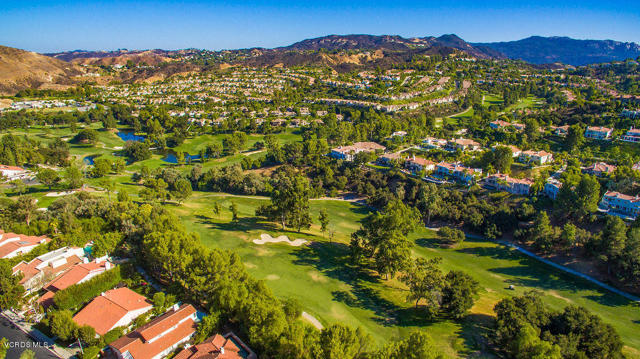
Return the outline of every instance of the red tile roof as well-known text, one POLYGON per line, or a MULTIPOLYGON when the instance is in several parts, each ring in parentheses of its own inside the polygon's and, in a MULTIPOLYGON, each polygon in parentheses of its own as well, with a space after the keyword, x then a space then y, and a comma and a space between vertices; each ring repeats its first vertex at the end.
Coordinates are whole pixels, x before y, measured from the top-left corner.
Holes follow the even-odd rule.
POLYGON ((121 353, 129 352, 134 359, 147 359, 152 358, 167 349, 178 343, 184 339, 193 335, 196 330, 196 323, 190 318, 184 319, 195 312, 195 308, 189 304, 185 304, 176 311, 173 309, 134 331, 129 333, 110 344, 113 349, 121 353), (153 333, 156 336, 171 328, 176 325, 177 326, 151 343, 147 340, 153 338, 153 333), (178 326, 179 320, 184 320, 178 326))
POLYGON ((208 358, 217 359, 240 359, 244 358, 240 354, 240 349, 229 339, 222 336, 222 335, 217 334, 209 338, 199 345, 193 346, 183 350, 176 355, 173 359, 210 359, 208 358))
POLYGON ((107 261, 103 261, 99 263, 95 262, 76 264, 71 269, 52 281, 45 285, 45 289, 49 291, 54 291, 62 290, 81 281, 93 272, 99 271, 101 272, 105 270, 107 261))
POLYGON ((136 293, 127 287, 110 290, 95 298, 72 318, 79 326, 88 325, 94 328, 98 334, 103 335, 115 327, 118 322, 130 312, 152 307, 152 303, 143 296, 136 293))
POLYGON ((196 312, 195 308, 191 305, 184 305, 176 310, 172 310, 155 319, 155 320, 138 329, 138 331, 143 339, 147 341, 162 333, 173 326, 180 321, 196 312))
POLYGON ((45 236, 32 236, 21 234, 17 234, 9 232, 5 233, 4 231, 0 232, 1 236, 0 243, 9 239, 15 238, 17 239, 7 243, 0 246, 0 258, 3 258, 18 249, 24 247, 32 246, 51 241, 51 239, 45 236))

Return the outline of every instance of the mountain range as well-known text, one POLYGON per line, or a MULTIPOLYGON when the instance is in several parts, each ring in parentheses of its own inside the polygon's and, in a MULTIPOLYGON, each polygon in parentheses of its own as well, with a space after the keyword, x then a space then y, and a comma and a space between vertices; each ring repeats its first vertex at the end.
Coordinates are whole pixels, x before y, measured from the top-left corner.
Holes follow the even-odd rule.
POLYGON ((487 43, 476 43, 470 44, 477 48, 490 48, 502 54, 511 59, 518 59, 535 64, 562 63, 576 66, 615 61, 621 61, 631 58, 636 59, 640 54, 640 45, 632 42, 622 42, 611 40, 580 40, 567 37, 547 37, 533 36, 528 38, 516 41, 487 43))
POLYGON ((538 65, 547 64, 562 64, 578 66, 596 63, 634 59, 640 57, 640 47, 637 43, 608 40, 579 40, 566 37, 546 37, 534 36, 517 41, 484 43, 469 43, 454 34, 409 38, 393 35, 332 35, 300 41, 288 46, 270 49, 260 48, 223 51, 233 55, 223 62, 196 65, 186 59, 198 56, 208 51, 191 49, 179 50, 142 50, 92 51, 78 50, 66 52, 42 54, 0 46, 0 94, 10 94, 25 88, 62 88, 83 81, 79 76, 86 72, 84 65, 124 65, 128 63, 139 65, 164 65, 153 68, 144 66, 118 74, 116 80, 126 82, 153 81, 177 74, 183 74, 213 66, 227 67, 231 65, 262 66, 298 66, 302 65, 327 66, 341 72, 362 68, 387 67, 411 61, 415 55, 448 55, 454 53, 464 56, 471 56, 482 59, 515 59, 538 65))
MULTIPOLYGON (((640 45, 633 42, 622 42, 611 40, 582 40, 565 37, 548 37, 534 36, 516 41, 481 43, 469 43, 454 34, 448 34, 437 37, 432 36, 407 38, 396 35, 378 35, 357 34, 353 35, 331 35, 303 40, 287 46, 270 49, 261 48, 245 49, 253 52, 253 58, 261 58, 270 61, 282 60, 283 65, 287 65, 287 60, 303 64, 308 61, 313 62, 319 59, 286 53, 293 52, 317 51, 322 49, 331 51, 366 50, 382 50, 388 54, 395 53, 396 56, 403 53, 446 54, 456 51, 461 51, 478 58, 507 59, 521 60, 534 64, 547 64, 558 63, 577 66, 614 61, 620 61, 640 56, 640 45)), ((74 50, 76 51, 46 54, 51 57, 81 64, 97 64, 108 65, 116 63, 124 63, 130 59, 135 63, 144 62, 151 64, 168 61, 169 57, 183 51, 149 50, 88 51, 74 50), (109 60, 114 57, 118 60, 109 60)), ((253 63, 260 63, 259 59, 254 59, 253 63)))

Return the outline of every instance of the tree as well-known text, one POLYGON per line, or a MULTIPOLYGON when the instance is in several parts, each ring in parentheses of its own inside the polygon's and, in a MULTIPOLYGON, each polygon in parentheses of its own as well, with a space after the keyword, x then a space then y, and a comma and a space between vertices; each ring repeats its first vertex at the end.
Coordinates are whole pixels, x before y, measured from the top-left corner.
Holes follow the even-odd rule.
POLYGON ((30 196, 20 196, 17 200, 12 206, 13 212, 19 220, 25 222, 27 226, 29 226, 34 215, 35 215, 37 208, 36 199, 30 196))
POLYGON ((608 271, 611 272, 611 264, 615 262, 620 257, 623 255, 627 238, 627 227, 623 220, 616 216, 607 216, 605 224, 601 234, 601 244, 603 256, 605 257, 608 265, 608 271))
POLYGON ((126 167, 126 163, 124 159, 120 158, 117 158, 117 159, 113 161, 113 170, 116 174, 120 174, 124 171, 126 167))
POLYGON ((302 228, 309 228, 311 224, 311 218, 309 212, 309 200, 311 189, 308 179, 298 174, 294 174, 290 169, 286 169, 281 172, 277 173, 271 194, 271 204, 259 207, 255 214, 264 216, 272 220, 277 220, 281 223, 283 230, 288 225, 292 226, 300 232, 302 228))
POLYGON ((411 267, 409 267, 401 279, 409 288, 410 293, 406 299, 415 301, 415 307, 417 308, 420 300, 425 299, 427 309, 432 316, 440 309, 440 302, 442 293, 445 283, 445 278, 439 266, 441 258, 426 259, 422 258, 417 258, 411 267))
POLYGON ((437 233, 439 238, 444 241, 455 244, 458 244, 464 241, 465 235, 463 231, 461 230, 444 226, 439 229, 437 233))
POLYGON ((115 190, 115 184, 112 179, 106 178, 99 181, 99 185, 107 192, 109 201, 110 201, 110 197, 111 193, 115 190))
POLYGON ((562 359, 561 351, 559 346, 547 341, 541 339, 537 330, 531 324, 524 324, 519 330, 513 342, 509 351, 515 354, 514 359, 562 359))
POLYGON ((105 158, 98 158, 94 160, 94 163, 92 173, 93 177, 99 178, 104 176, 108 174, 112 169, 112 163, 109 159, 105 158))
POLYGON ((426 221, 429 225, 433 214, 438 212, 441 208, 442 200, 438 193, 438 189, 435 184, 431 183, 427 183, 426 190, 421 197, 421 199, 418 203, 418 207, 426 216, 426 221))
POLYGON ((180 203, 189 197, 192 193, 192 186, 190 181, 181 178, 175 182, 174 187, 176 188, 172 192, 172 196, 180 203))
POLYGON ((147 201, 154 201, 159 200, 164 202, 167 198, 167 190, 168 184, 161 178, 156 179, 154 178, 148 178, 144 184, 145 188, 141 189, 139 193, 140 197, 147 201))
POLYGON ((92 247, 91 253, 93 257, 100 257, 114 252, 118 245, 122 243, 123 239, 122 233, 116 232, 109 232, 101 235, 96 238, 92 247))
POLYGON ((235 202, 231 202, 229 209, 231 211, 232 215, 232 220, 235 224, 236 223, 239 221, 238 212, 238 207, 236 203, 235 202))
POLYGON ((56 184, 61 180, 60 177, 56 171, 52 169, 43 167, 39 167, 36 174, 38 181, 48 186, 49 190, 51 190, 52 186, 56 184))
POLYGON ((357 358, 366 351, 369 346, 371 341, 370 337, 359 328, 355 330, 349 327, 339 324, 335 324, 323 329, 320 335, 320 343, 321 357, 325 359, 353 359, 357 358))
POLYGON ((177 151, 175 155, 176 161, 177 164, 181 166, 185 164, 185 153, 181 151, 177 151))
POLYGON ((549 217, 545 211, 539 211, 534 221, 534 225, 531 229, 531 239, 534 243, 535 247, 544 252, 548 252, 552 247, 554 243, 553 232, 553 228, 551 227, 549 217))
POLYGON ((578 124, 573 125, 569 126, 567 135, 565 139, 565 144, 570 153, 577 149, 583 144, 585 139, 584 136, 584 128, 578 124))
POLYGON ((596 212, 600 198, 600 184, 595 176, 587 175, 583 175, 575 190, 578 201, 577 202, 577 213, 580 218, 590 213, 596 212))
POLYGON ((81 143, 94 144, 96 143, 98 138, 98 132, 92 129, 82 129, 72 140, 72 142, 77 143, 81 143))
POLYGON ((398 342, 388 344, 383 348, 377 352, 371 355, 371 359, 444 359, 445 357, 440 351, 429 334, 423 331, 415 331, 410 334, 408 338, 398 342))
POLYGON ((84 177, 82 172, 79 167, 73 165, 69 165, 71 166, 66 167, 63 173, 63 177, 68 188, 73 189, 79 188, 83 185, 84 181, 84 177))
POLYGON ((8 340, 4 337, 3 336, 1 340, 0 338, 0 359, 5 359, 8 349, 8 340))
POLYGON ((493 151, 493 158, 491 163, 494 169, 502 173, 506 173, 507 174, 511 172, 511 166, 513 163, 513 154, 511 149, 505 146, 497 146, 493 151))
POLYGON ((221 144, 217 143, 213 143, 208 145, 207 146, 205 152, 206 156, 205 156, 207 160, 210 159, 215 158, 219 158, 221 155, 223 151, 221 144))
POLYGON ((387 204, 383 211, 374 213, 365 218, 360 228, 352 234, 350 248, 352 260, 356 263, 361 263, 366 260, 374 263, 380 274, 393 275, 407 265, 410 257, 410 248, 412 244, 407 238, 408 234, 416 229, 420 220, 420 215, 415 208, 406 206, 401 200, 393 200, 387 204))
POLYGON ((136 141, 127 141, 124 146, 123 152, 130 162, 133 162, 145 160, 151 158, 152 154, 147 143, 136 141))
POLYGON ((215 201, 213 204, 212 209, 213 214, 217 217, 219 217, 221 212, 221 206, 219 202, 215 201))
POLYGON ((91 346, 97 344, 99 340, 96 336, 96 332, 94 328, 88 325, 84 325, 76 329, 75 336, 78 340, 85 344, 85 346, 91 346))
POLYGON ((469 275, 461 271, 450 271, 445 278, 445 284, 442 291, 442 307, 445 312, 455 318, 462 318, 473 305, 479 290, 479 283, 469 275))
POLYGON ((12 265, 6 260, 0 258, 0 309, 4 310, 17 307, 23 297, 24 291, 24 287, 19 283, 22 278, 22 275, 13 275, 12 265))
POLYGON ((17 193, 21 195, 26 191, 26 186, 24 182, 20 179, 14 179, 16 180, 12 180, 10 183, 13 187, 14 194, 15 193, 17 193))
POLYGON ((323 209, 320 210, 319 215, 319 220, 321 227, 321 231, 323 234, 323 239, 328 228, 329 222, 329 218, 327 210, 323 208, 323 209))
POLYGON ((68 310, 61 310, 59 311, 55 311, 50 313, 50 317, 49 322, 50 330, 53 335, 58 337, 64 341, 67 341, 73 338, 77 326, 72 317, 72 312, 68 310))
POLYGON ((203 318, 198 324, 195 341, 197 343, 201 342, 215 333, 220 323, 220 314, 216 312, 210 313, 203 318))
POLYGON ((573 247, 576 241, 577 233, 577 227, 571 223, 566 223, 563 227, 559 240, 560 245, 566 250, 568 250, 573 247))

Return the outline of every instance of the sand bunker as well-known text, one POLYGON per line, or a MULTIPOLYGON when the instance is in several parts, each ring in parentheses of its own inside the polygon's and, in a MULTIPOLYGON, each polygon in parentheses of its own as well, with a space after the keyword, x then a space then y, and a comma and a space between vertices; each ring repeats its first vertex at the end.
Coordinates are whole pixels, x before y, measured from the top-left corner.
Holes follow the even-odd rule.
POLYGON ((264 233, 260 235, 260 239, 253 239, 253 243, 257 244, 274 243, 284 242, 292 246, 300 246, 308 241, 307 240, 301 239, 296 239, 292 241, 285 235, 282 235, 274 239, 271 235, 264 233))

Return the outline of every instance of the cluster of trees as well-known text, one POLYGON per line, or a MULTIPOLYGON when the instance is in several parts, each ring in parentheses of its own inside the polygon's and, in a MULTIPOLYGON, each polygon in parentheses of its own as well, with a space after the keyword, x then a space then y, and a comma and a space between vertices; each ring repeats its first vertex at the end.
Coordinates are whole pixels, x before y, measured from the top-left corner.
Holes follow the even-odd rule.
POLYGON ((640 229, 635 223, 629 228, 621 218, 613 216, 607 216, 602 226, 602 230, 594 234, 579 227, 570 222, 565 223, 561 228, 551 225, 546 212, 542 211, 537 215, 532 228, 517 233, 519 240, 529 241, 540 251, 548 253, 554 249, 568 251, 577 246, 581 246, 587 255, 598 260, 607 267, 607 272, 624 285, 636 289, 640 278, 640 229))
POLYGON ((283 231, 287 225, 294 228, 299 232, 303 229, 308 229, 311 224, 311 217, 309 211, 309 201, 312 191, 308 179, 304 176, 294 172, 290 167, 282 167, 282 169, 276 172, 270 184, 271 190, 270 194, 271 198, 271 204, 260 206, 256 211, 256 216, 263 216, 282 225, 283 231))
POLYGON ((126 164, 125 160, 121 158, 117 158, 116 160, 111 160, 107 158, 99 157, 94 159, 93 167, 91 171, 91 175, 96 178, 104 177, 110 173, 120 174, 124 171, 126 164))
POLYGON ((133 162, 142 161, 151 158, 152 154, 149 144, 145 141, 146 142, 134 141, 127 141, 123 148, 123 153, 129 160, 129 162, 133 162))
POLYGON ((428 259, 418 258, 407 267, 401 279, 408 286, 410 293, 407 300, 415 301, 416 308, 422 299, 424 300, 426 312, 429 317, 435 317, 438 313, 442 312, 451 317, 459 319, 465 316, 474 303, 479 291, 479 283, 464 271, 450 271, 445 275, 439 267, 441 258, 428 259))
POLYGON ((64 165, 68 163, 69 153, 69 145, 64 141, 57 139, 47 145, 41 143, 27 136, 23 137, 8 134, 0 137, 0 164, 18 166, 42 164, 64 165))
POLYGON ((621 351, 623 344, 618 334, 612 326, 603 322, 599 317, 588 312, 585 308, 573 305, 566 307, 563 311, 557 312, 551 311, 545 307, 539 295, 534 292, 528 292, 523 295, 504 299, 497 304, 494 309, 497 315, 495 326, 495 335, 493 341, 497 348, 509 358, 526 359, 546 358, 553 359, 569 358, 573 359, 590 358, 601 358, 620 359, 624 358, 621 351))
POLYGON ((410 249, 413 243, 407 236, 416 229, 420 221, 420 215, 416 209, 408 206, 399 200, 394 200, 385 206, 383 210, 374 213, 365 218, 360 228, 352 234, 350 246, 352 261, 356 264, 373 268, 379 273, 388 277, 406 269, 410 265, 411 257, 410 249))

